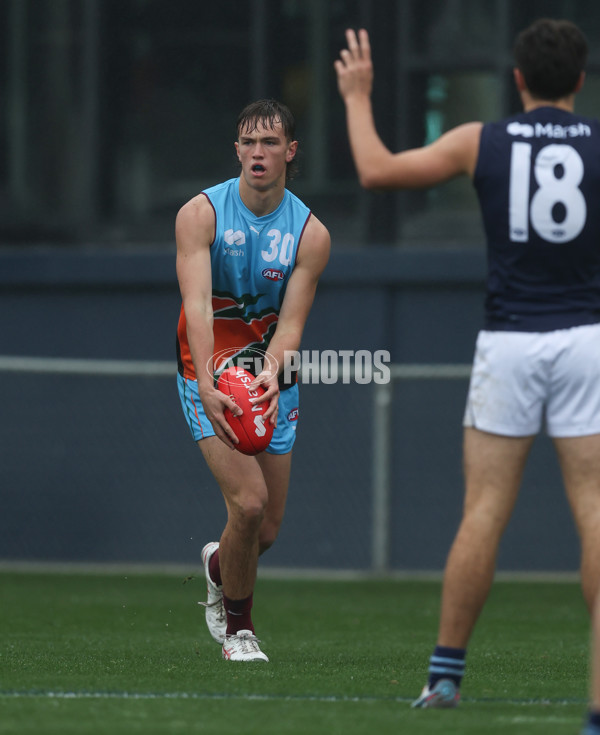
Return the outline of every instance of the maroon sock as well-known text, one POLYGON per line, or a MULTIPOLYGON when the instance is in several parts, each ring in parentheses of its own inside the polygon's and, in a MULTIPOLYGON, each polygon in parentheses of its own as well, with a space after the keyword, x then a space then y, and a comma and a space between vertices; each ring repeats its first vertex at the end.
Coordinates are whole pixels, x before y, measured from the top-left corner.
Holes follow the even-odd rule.
POLYGON ((209 574, 212 581, 218 586, 222 586, 222 581, 219 562, 219 548, 211 556, 209 562, 209 574))
POLYGON ((226 634, 232 635, 241 630, 249 630, 254 634, 254 629, 251 616, 251 612, 253 601, 253 595, 241 600, 232 600, 224 595, 223 598, 227 619, 227 627, 226 634))

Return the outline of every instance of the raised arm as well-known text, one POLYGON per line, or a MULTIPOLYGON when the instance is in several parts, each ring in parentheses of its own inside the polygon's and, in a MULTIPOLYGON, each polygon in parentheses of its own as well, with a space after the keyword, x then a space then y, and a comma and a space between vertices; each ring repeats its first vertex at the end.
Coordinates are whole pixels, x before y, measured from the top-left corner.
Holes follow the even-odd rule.
POLYGON ((346 106, 347 126, 351 150, 361 185, 369 189, 425 188, 441 183, 461 174, 473 175, 477 159, 482 124, 478 122, 467 123, 452 129, 428 146, 393 154, 385 145, 377 133, 372 111, 371 94, 374 76, 368 32, 362 28, 357 35, 353 30, 346 30, 348 47, 340 52, 340 57, 334 64, 338 82, 338 88, 346 106))

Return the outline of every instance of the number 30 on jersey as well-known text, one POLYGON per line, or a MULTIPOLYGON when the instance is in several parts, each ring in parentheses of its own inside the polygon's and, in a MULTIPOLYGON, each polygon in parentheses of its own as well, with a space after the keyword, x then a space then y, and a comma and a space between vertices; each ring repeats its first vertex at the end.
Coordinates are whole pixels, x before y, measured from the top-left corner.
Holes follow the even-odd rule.
POLYGON ((294 236, 290 233, 283 234, 277 229, 272 229, 266 234, 270 239, 268 250, 261 250, 262 259, 268 262, 273 262, 277 257, 281 266, 287 266, 291 263, 294 244, 294 236))
POLYGON ((542 240, 554 243, 564 243, 572 240, 579 235, 585 224, 587 213, 586 201, 579 187, 584 175, 584 166, 581 156, 572 146, 563 144, 551 144, 541 149, 532 162, 532 144, 515 141, 512 145, 509 193, 509 230, 511 242, 526 242, 529 238, 529 223, 542 240), (530 177, 531 165, 538 188, 530 198, 530 177))

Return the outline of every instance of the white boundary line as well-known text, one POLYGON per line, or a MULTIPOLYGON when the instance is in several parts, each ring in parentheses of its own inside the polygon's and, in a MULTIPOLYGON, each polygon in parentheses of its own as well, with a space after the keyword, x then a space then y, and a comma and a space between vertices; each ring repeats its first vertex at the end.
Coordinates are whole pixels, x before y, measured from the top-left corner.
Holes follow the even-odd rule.
MULTIPOLYGON (((338 696, 254 694, 241 694, 186 692, 139 692, 117 691, 56 691, 34 690, 0 690, 0 699, 57 699, 64 700, 87 699, 148 700, 168 699, 173 700, 221 700, 301 702, 338 703, 411 703, 415 697, 338 696)), ((496 704, 508 704, 518 706, 567 706, 572 705, 583 706, 588 702, 583 698, 550 699, 546 698, 474 698, 464 697, 460 700, 465 703, 496 704)))

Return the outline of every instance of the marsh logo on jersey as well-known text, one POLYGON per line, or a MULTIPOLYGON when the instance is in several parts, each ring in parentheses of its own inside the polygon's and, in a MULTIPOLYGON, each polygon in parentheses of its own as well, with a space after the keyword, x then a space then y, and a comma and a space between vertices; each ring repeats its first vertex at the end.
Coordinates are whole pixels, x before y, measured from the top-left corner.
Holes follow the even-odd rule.
POLYGON ((235 246, 240 247, 246 243, 245 233, 239 230, 228 229, 224 232, 223 236, 226 243, 231 246, 235 246))
POLYGON ((532 125, 527 124, 523 124, 515 121, 510 123, 507 127, 508 134, 515 136, 521 136, 526 138, 533 137, 534 133, 534 129, 532 125))
POLYGON ((279 281, 284 279, 284 274, 281 270, 269 268, 265 268, 262 272, 263 277, 273 281, 279 281))
POLYGON ((507 134, 514 136, 519 136, 527 138, 535 137, 538 138, 563 139, 577 137, 587 137, 591 136, 591 127, 580 122, 579 123, 565 126, 548 123, 544 124, 539 122, 534 125, 513 121, 507 125, 507 134))

